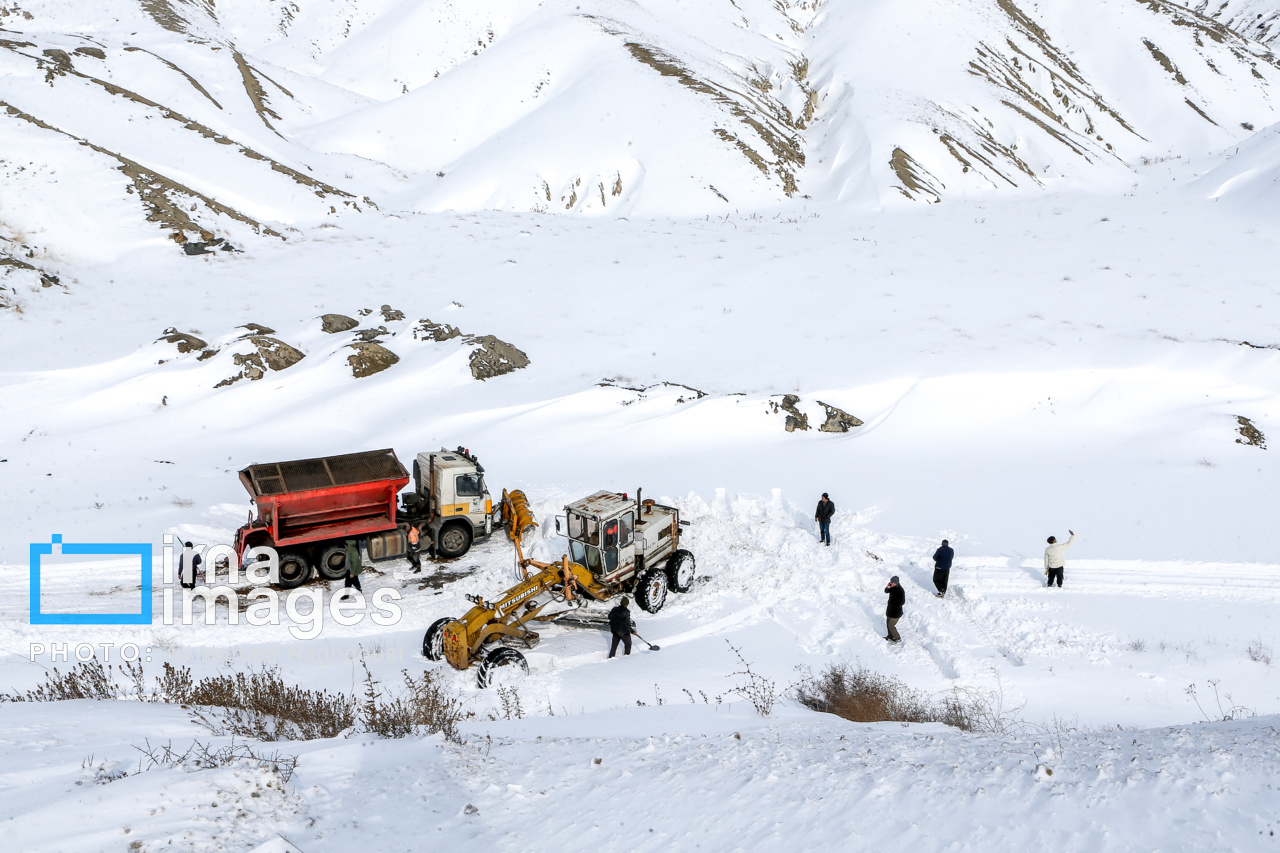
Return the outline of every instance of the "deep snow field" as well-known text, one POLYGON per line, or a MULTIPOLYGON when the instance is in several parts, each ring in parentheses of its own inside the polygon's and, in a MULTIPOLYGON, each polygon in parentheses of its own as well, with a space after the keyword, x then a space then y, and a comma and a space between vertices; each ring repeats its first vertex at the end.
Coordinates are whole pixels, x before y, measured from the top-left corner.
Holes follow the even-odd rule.
MULTIPOLYGON (((387 685, 423 666, 420 634, 436 618, 465 612, 464 593, 493 595, 512 583, 513 548, 501 535, 420 579, 401 560, 377 564, 364 589, 400 588, 404 616, 395 627, 326 625, 319 639, 293 640, 287 626, 226 625, 64 628, 27 625, 26 542, 153 541, 168 532, 206 542, 228 541, 250 508, 234 471, 253 462, 391 446, 406 460, 419 450, 466 443, 481 456, 491 488, 525 488, 541 522, 531 552, 544 560, 564 551, 550 518, 567 502, 597 489, 644 490, 683 507, 701 582, 654 616, 636 611, 641 634, 662 648, 606 663, 603 631, 549 627, 519 688, 524 719, 508 720, 494 692, 477 690, 472 673, 447 672, 474 712, 464 744, 348 738, 271 745, 302 757, 289 789, 267 788, 255 769, 152 770, 95 786, 111 770, 137 770, 136 744, 211 738, 174 706, 82 702, 0 705, 5 817, 22 850, 247 849, 281 835, 302 850, 415 849, 486 840, 500 849, 872 849, 1012 849, 1036 842, 1074 849, 1269 849, 1274 843, 1280 677, 1248 647, 1277 648, 1280 571, 1270 541, 1276 489, 1270 450, 1238 442, 1238 414, 1271 436, 1277 405, 1277 290, 1269 279, 1278 231, 1269 220, 1159 189, 1118 199, 1072 194, 871 213, 660 221, 569 221, 532 214, 427 215, 348 220, 293 243, 195 259, 147 251, 85 272, 74 294, 49 293, 3 323, 4 555, 0 679, 8 690, 37 686, 51 658, 27 659, 30 642, 136 643, 148 651, 150 677, 166 659, 204 674, 274 662, 295 683, 356 691, 361 653, 387 685), (957 687, 998 692, 1015 715, 1058 734, 970 735, 937 725, 851 724, 784 701, 764 719, 735 691, 741 667, 728 643, 781 688, 833 660, 857 661, 935 694, 957 687), (355 379, 315 318, 383 305, 515 343, 531 366, 481 383, 470 378, 461 344, 388 337, 402 360, 376 376, 355 379), (228 365, 153 342, 167 327, 228 340, 247 321, 267 325, 308 355, 293 367, 215 390, 228 365), (883 588, 889 574, 901 575, 909 598, 901 648, 883 643, 883 588), (1064 590, 1042 588, 1042 541, 1075 529, 1064 590), (932 598, 930 553, 944 535, 958 548, 950 597, 932 598), (1190 684, 1214 718, 1213 685, 1259 717, 1210 725, 1185 690, 1190 684), (826 489, 839 506, 831 549, 817 545, 810 504, 826 489), (768 399, 794 392, 816 428, 788 433, 768 399), (821 399, 865 421, 847 434, 821 433, 821 399)), ((58 607, 137 609, 136 574, 93 562, 51 576, 58 607)))
MULTIPOLYGON (((365 664, 388 692, 408 673, 437 672, 470 714, 456 743, 437 735, 385 740, 363 731, 252 746, 298 759, 291 779, 249 763, 151 767, 141 749, 230 746, 179 705, 131 701, 0 702, 0 851, 422 851, 483 845, 494 850, 1258 851, 1280 849, 1280 561, 1274 535, 1280 496, 1280 127, 1271 88, 1280 78, 1274 1, 1230 0, 1188 8, 1161 0, 732 0, 728 3, 408 0, 3 0, 0 24, 0 694, 25 693, 69 666, 51 648, 91 645, 106 664, 134 643, 149 681, 168 663, 202 677, 268 666, 302 687, 360 694, 365 664), (679 505, 699 579, 654 615, 632 608, 643 638, 630 657, 606 661, 605 604, 545 630, 514 693, 478 689, 475 676, 422 658, 423 631, 515 583, 513 544, 500 532, 451 563, 373 563, 362 586, 401 595, 394 625, 314 619, 183 625, 31 625, 29 564, 32 544, 151 542, 150 585, 127 558, 48 558, 40 601, 46 612, 163 612, 162 537, 228 544, 252 508, 235 474, 251 464, 393 447, 407 466, 418 452, 463 445, 480 456, 490 490, 524 489, 540 524, 524 545, 540 561, 565 553, 552 519, 570 502, 604 488, 679 505), (866 666, 932 696, 983 695, 1002 715, 1000 731, 967 732, 937 724, 854 723, 804 708, 789 688, 835 662, 866 666), (1044 539, 1075 531, 1063 590, 1043 587, 1044 539), (884 643, 885 582, 898 574, 907 594, 901 646, 884 643), (949 596, 933 597, 931 555, 943 537, 957 549, 949 596), (762 716, 744 691, 743 662, 782 697, 762 716), (831 548, 818 544, 812 506, 825 490, 837 504, 831 548), (821 430, 836 409, 861 422, 844 433, 821 430)), ((342 584, 312 582, 326 609, 342 584)))

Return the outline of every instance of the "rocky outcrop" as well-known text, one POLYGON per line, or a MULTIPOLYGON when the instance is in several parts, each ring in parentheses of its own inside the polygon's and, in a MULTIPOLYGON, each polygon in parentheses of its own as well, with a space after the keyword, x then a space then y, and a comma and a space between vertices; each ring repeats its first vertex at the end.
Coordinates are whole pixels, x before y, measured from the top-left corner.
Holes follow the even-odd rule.
POLYGON ((1266 441, 1265 436, 1250 419, 1244 416, 1235 416, 1238 424, 1237 431, 1241 437, 1236 439, 1236 443, 1261 449, 1266 449, 1266 441))
POLYGON ((469 342, 476 344, 477 348, 470 355, 470 369, 474 378, 481 381, 510 373, 528 366, 530 361, 526 354, 514 346, 491 335, 470 338, 469 342))
POLYGON ((347 346, 355 351, 346 358, 355 378, 364 378, 382 372, 398 362, 399 358, 395 353, 376 343, 362 341, 353 343, 347 346))
POLYGON ((846 433, 852 428, 863 426, 863 421, 843 410, 818 400, 819 405, 824 407, 826 414, 826 419, 819 429, 824 432, 835 433, 846 433))
POLYGON ((808 416, 797 409, 800 399, 797 395, 789 394, 783 396, 780 403, 770 399, 769 404, 773 412, 782 412, 786 414, 785 426, 786 432, 803 431, 809 430, 808 416))
POLYGON ((253 351, 233 353, 234 364, 241 368, 239 372, 217 383, 214 387, 224 387, 246 378, 253 381, 263 378, 268 371, 282 371, 302 360, 305 356, 302 352, 278 339, 265 335, 251 335, 244 338, 254 347, 253 351))
POLYGON ((434 322, 424 317, 411 331, 415 340, 432 341, 440 343, 459 338, 463 343, 476 347, 469 356, 470 369, 474 378, 481 381, 510 373, 528 366, 531 362, 527 354, 510 343, 491 335, 470 335, 449 324, 434 322))
POLYGON ((438 342, 443 342, 463 335, 457 327, 447 324, 435 323, 427 319, 423 319, 411 330, 415 340, 432 340, 438 342))
POLYGON ((179 354, 206 350, 208 346, 207 342, 191 334, 179 332, 174 326, 165 329, 164 335, 158 341, 176 345, 179 354))
POLYGON ((360 323, 347 315, 328 313, 321 315, 322 331, 328 334, 334 334, 344 332, 356 328, 360 323))

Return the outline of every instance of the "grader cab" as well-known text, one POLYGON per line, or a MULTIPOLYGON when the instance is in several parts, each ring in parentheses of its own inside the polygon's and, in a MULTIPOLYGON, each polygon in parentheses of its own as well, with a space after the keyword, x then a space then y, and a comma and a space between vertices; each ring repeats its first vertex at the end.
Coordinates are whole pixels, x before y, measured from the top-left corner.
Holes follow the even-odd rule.
POLYGON ((530 649, 540 640, 533 624, 552 621, 589 601, 605 601, 624 592, 633 594, 639 606, 652 614, 661 610, 670 591, 689 592, 695 576, 695 560, 689 551, 679 548, 682 526, 678 509, 618 493, 602 491, 566 506, 564 518, 557 518, 557 531, 568 535, 569 552, 558 561, 546 563, 524 558, 520 534, 532 526, 532 518, 522 519, 528 503, 518 508, 505 492, 503 498, 503 517, 514 520, 508 527, 524 579, 493 602, 478 596, 467 596, 474 605, 461 619, 441 618, 429 627, 423 639, 423 655, 430 660, 445 659, 460 671, 479 663, 478 684, 484 688, 509 672, 526 673, 529 667, 519 648, 530 649), (553 603, 564 606, 554 612, 544 613, 553 603))

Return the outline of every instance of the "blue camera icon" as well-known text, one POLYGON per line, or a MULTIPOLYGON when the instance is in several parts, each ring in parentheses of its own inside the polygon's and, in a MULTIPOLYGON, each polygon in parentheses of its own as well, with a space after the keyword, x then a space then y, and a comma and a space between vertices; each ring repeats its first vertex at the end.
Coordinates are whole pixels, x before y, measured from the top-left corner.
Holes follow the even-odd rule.
POLYGON ((152 545, 148 543, 63 543, 62 534, 52 534, 50 543, 30 543, 30 625, 152 625, 152 545), (55 544, 62 554, 71 555, 112 556, 137 555, 141 562, 141 613, 42 613, 40 606, 41 578, 41 561, 45 555, 53 556, 55 544))

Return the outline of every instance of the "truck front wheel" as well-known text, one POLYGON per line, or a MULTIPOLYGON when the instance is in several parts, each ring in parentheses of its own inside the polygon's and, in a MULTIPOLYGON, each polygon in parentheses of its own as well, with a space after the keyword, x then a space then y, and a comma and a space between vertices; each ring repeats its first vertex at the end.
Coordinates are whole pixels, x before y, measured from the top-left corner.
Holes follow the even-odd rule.
POLYGON ((309 579, 311 571, 310 565, 305 555, 295 552, 288 552, 281 555, 279 559, 279 579, 278 586, 282 589, 292 589, 302 585, 309 579))
POLYGON ((436 545, 436 552, 439 557, 449 559, 460 557, 469 550, 472 540, 472 532, 469 524, 454 522, 444 526, 439 535, 439 539, 436 545))
POLYGON ((347 564, 345 543, 341 545, 333 545, 324 549, 317 567, 317 572, 324 578, 331 581, 342 580, 347 575, 347 564))

